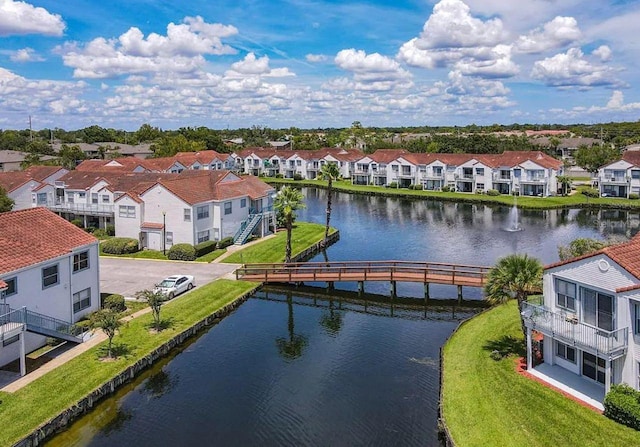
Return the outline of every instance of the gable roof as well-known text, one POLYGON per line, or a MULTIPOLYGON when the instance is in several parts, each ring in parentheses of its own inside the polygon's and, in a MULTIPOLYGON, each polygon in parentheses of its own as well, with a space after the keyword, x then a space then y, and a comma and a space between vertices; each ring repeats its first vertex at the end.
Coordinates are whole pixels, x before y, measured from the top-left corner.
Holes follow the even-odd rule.
POLYGON ((0 213, 0 263, 0 275, 14 271, 64 255, 79 247, 98 242, 96 238, 45 208, 39 207, 16 211, 0 213))
POLYGON ((24 171, 0 172, 0 186, 8 192, 12 192, 28 182, 32 180, 39 182, 42 182, 50 176, 62 170, 68 172, 67 170, 59 166, 32 166, 24 171))
POLYGON ((546 270, 569 264, 603 254, 607 256, 640 281, 640 233, 629 241, 624 243, 608 246, 595 252, 564 261, 557 262, 543 267, 546 270))

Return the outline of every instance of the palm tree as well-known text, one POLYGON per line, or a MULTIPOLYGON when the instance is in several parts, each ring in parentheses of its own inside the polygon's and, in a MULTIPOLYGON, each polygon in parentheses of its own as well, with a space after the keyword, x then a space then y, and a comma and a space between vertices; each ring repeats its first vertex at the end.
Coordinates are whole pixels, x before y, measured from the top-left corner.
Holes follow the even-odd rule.
POLYGON ((280 355, 289 360, 293 360, 301 356, 305 346, 307 345, 307 340, 305 336, 299 334, 295 334, 293 307, 293 303, 291 294, 288 294, 287 298, 288 314, 288 328, 289 338, 281 337, 277 337, 276 342, 280 355))
POLYGON ((150 308, 151 308, 154 325, 156 331, 161 331, 161 325, 160 312, 162 304, 168 299, 162 292, 146 289, 148 290, 143 290, 136 293, 135 296, 138 300, 146 301, 150 308))
POLYGON ((333 181, 338 179, 340 176, 340 172, 339 168, 337 164, 333 162, 329 162, 322 165, 320 172, 320 178, 327 181, 327 197, 326 220, 325 236, 324 237, 323 246, 326 246, 328 240, 330 225, 332 199, 332 195, 333 181))
MULTIPOLYGON (((539 293, 542 289, 542 277, 543 267, 539 260, 524 254, 514 254, 499 259, 496 264, 489 272, 486 285, 484 289, 486 300, 493 304, 502 304, 513 298, 517 299, 519 312, 521 313, 523 304, 529 295, 535 293, 539 293)), ((524 325, 524 321, 521 315, 521 323, 523 332, 526 338, 526 329, 524 325)))
POLYGON ((112 358, 112 341, 122 324, 119 313, 109 309, 103 309, 93 313, 91 317, 91 327, 95 329, 100 328, 108 338, 108 346, 107 357, 112 358))
POLYGON ((285 263, 291 263, 291 239, 293 223, 295 216, 295 211, 305 207, 303 200, 304 198, 300 190, 284 185, 277 195, 274 201, 274 207, 278 212, 282 214, 287 234, 285 250, 285 263))
POLYGON ((571 188, 572 181, 570 177, 565 175, 560 175, 555 178, 557 178, 557 182, 561 185, 562 189, 562 196, 566 195, 570 192, 571 188))

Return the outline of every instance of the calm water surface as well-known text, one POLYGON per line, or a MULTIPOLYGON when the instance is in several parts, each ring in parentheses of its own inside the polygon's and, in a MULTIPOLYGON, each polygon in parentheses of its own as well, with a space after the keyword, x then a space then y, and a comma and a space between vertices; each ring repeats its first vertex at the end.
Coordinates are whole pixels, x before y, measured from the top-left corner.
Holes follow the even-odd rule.
MULTIPOLYGON (((159 364, 47 444, 55 446, 143 446, 220 445, 225 446, 280 445, 339 446, 360 445, 437 446, 438 350, 460 321, 472 315, 472 311, 442 307, 393 308, 388 304, 308 296, 300 291, 287 292, 266 288, 169 360, 159 364)), ((548 263, 557 261, 557 247, 579 237, 628 237, 638 232, 639 215, 620 212, 603 213, 575 210, 520 212, 521 232, 507 232, 509 208, 388 199, 339 194, 335 197, 332 225, 340 229, 342 239, 325 253, 330 260, 403 259, 491 265, 500 257, 515 252, 526 252, 548 263)), ((299 213, 300 220, 324 222, 325 191, 306 189, 307 208, 299 213)), ((400 285, 397 290, 401 296, 422 297, 422 285, 400 285)), ((432 297, 454 298, 455 288, 432 287, 432 297)), ((387 294, 388 284, 366 283, 367 293, 387 294)), ((480 292, 465 288, 465 298, 480 299, 480 292)), ((346 290, 356 290, 353 284, 336 284, 346 290)))

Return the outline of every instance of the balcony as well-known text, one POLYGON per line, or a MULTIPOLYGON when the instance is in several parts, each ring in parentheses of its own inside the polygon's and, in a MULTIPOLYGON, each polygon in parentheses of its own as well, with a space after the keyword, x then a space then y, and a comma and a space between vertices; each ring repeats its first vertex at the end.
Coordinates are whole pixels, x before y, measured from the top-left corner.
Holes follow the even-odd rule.
POLYGON ((630 177, 628 176, 614 176, 609 175, 605 176, 601 176, 599 179, 601 184, 621 184, 625 185, 629 183, 630 177))
POLYGON ((72 213, 81 215, 104 216, 112 216, 114 212, 114 205, 110 204, 96 204, 76 203, 72 203, 57 201, 48 201, 43 205, 53 211, 72 213))
POLYGON ((526 327, 583 350, 594 353, 609 356, 614 359, 625 354, 628 344, 628 328, 623 328, 612 331, 608 331, 584 324, 579 322, 576 316, 563 312, 554 312, 547 307, 524 302, 522 314, 526 327))
POLYGON ((423 178, 427 180, 440 180, 444 179, 444 173, 442 172, 431 172, 424 175, 423 178))
POLYGON ((500 174, 497 173, 493 175, 493 181, 496 182, 511 182, 512 179, 510 175, 500 174))
POLYGON ((547 179, 543 176, 525 176, 520 179, 520 183, 539 184, 545 184, 547 179))

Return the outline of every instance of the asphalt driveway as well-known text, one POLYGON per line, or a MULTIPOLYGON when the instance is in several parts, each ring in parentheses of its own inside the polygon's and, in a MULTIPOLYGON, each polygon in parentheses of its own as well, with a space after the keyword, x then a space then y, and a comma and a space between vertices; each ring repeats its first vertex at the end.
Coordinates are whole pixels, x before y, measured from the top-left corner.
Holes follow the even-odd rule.
POLYGON ((178 274, 194 275, 196 287, 200 286, 233 272, 237 266, 233 264, 188 262, 155 261, 150 260, 123 258, 112 258, 100 257, 100 285, 102 293, 117 293, 131 299, 137 291, 151 288, 167 276, 178 274))

